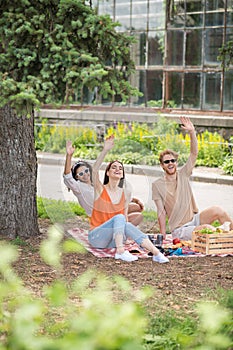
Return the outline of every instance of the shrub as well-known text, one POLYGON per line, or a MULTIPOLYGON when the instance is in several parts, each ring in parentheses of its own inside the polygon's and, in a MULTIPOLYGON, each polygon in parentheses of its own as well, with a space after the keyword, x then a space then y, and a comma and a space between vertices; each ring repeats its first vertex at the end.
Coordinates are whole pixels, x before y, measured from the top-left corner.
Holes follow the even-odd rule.
MULTIPOLYGON (((22 282, 14 272, 11 265, 16 261, 18 256, 16 248, 12 245, 1 242, 0 247, 0 272, 3 277, 0 281, 0 301, 1 305, 0 314, 1 350, 50 350, 55 349, 64 350, 68 349, 91 350, 109 350, 113 349, 144 350, 141 341, 146 328, 147 321, 139 302, 147 296, 146 292, 134 292, 126 280, 115 277, 111 281, 104 276, 93 271, 87 272, 72 282, 70 286, 58 276, 50 285, 45 286, 43 293, 33 294, 24 287, 22 282), (124 294, 125 298, 119 302, 114 301, 115 290, 124 294)), ((48 239, 42 242, 40 250, 42 259, 57 272, 62 271, 62 257, 65 253, 82 251, 78 243, 73 240, 63 240, 63 233, 56 227, 49 230, 48 239)))
POLYGON ((224 161, 221 167, 221 168, 225 173, 230 175, 233 176, 233 156, 231 155, 229 156, 227 156, 224 161))
POLYGON ((212 167, 217 167, 222 165, 224 161, 225 157, 229 151, 228 146, 228 142, 226 142, 222 136, 215 132, 216 133, 212 133, 210 132, 206 131, 200 135, 198 135, 198 145, 199 149, 197 161, 197 165, 202 165, 212 167))
POLYGON ((119 154, 118 153, 116 157, 116 154, 108 154, 105 159, 108 162, 112 161, 117 159, 118 160, 124 164, 141 164, 142 159, 143 157, 140 153, 128 152, 127 153, 119 154))
MULTIPOLYGON (((179 132, 179 125, 175 122, 164 117, 160 117, 157 123, 150 125, 143 123, 137 123, 115 122, 105 130, 101 130, 103 137, 115 134, 115 147, 109 153, 106 158, 107 161, 117 159, 121 160, 126 164, 136 164, 153 165, 158 164, 158 154, 165 149, 168 148, 175 150, 179 155, 179 165, 184 164, 188 157, 190 149, 190 137, 188 133, 183 134, 179 132)), ((65 153, 65 145, 67 139, 71 139, 76 147, 74 157, 90 160, 95 160, 101 150, 101 145, 97 142, 99 139, 99 135, 94 127, 72 126, 49 126, 46 120, 41 120, 41 126, 35 126, 36 148, 43 151, 65 153)), ((232 170, 229 146, 227 141, 219 134, 206 131, 198 135, 198 143, 199 151, 196 164, 200 166, 216 167, 220 167, 229 174, 232 175, 232 170)))

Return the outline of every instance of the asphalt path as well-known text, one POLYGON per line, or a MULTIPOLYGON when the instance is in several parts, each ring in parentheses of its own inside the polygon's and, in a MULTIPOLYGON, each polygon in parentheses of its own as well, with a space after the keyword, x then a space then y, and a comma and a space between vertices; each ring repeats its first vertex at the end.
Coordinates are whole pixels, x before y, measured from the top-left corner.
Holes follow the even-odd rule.
MULTIPOLYGON (((69 193, 63 182, 63 166, 59 165, 38 164, 37 191, 37 195, 42 197, 67 201, 76 201, 76 198, 71 191, 69 193)), ((201 211, 210 206, 215 205, 219 205, 222 207, 233 217, 233 186, 220 184, 199 182, 193 181, 191 183, 197 204, 200 211, 201 211)), ((139 198, 144 204, 146 209, 156 210, 155 205, 151 198, 151 185, 154 180, 155 182, 156 177, 141 175, 127 174, 126 176, 127 181, 132 185, 133 196, 139 198)), ((103 178, 103 170, 100 173, 103 178)))

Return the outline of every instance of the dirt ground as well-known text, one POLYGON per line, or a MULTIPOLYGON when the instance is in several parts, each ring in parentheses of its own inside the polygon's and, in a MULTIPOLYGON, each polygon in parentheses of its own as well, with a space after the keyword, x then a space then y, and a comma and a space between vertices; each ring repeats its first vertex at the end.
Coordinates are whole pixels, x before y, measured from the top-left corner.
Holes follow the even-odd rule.
MULTIPOLYGON (((66 255, 63 260, 63 277, 68 283, 79 276, 88 269, 94 269, 105 274, 109 278, 114 275, 120 275, 129 281, 135 291, 146 285, 151 286, 154 291, 151 304, 152 308, 158 306, 165 309, 183 310, 189 313, 195 303, 200 300, 206 299, 211 300, 220 289, 232 290, 233 283, 233 256, 219 257, 177 257, 170 258, 170 264, 163 264, 153 263, 151 258, 141 259, 132 263, 128 263, 108 258, 97 258, 88 252, 84 254, 78 253, 74 253, 66 255)), ((26 244, 22 244, 18 246, 19 258, 15 264, 15 268, 18 274, 23 280, 26 286, 37 295, 41 295, 43 286, 52 282, 56 277, 56 271, 44 263, 40 258, 39 249, 40 244, 47 235, 47 231, 51 224, 48 220, 39 219, 40 235, 26 240, 26 244)), ((87 228, 88 224, 87 220, 80 217, 76 217, 75 222, 71 221, 64 226, 64 230, 73 227, 87 228)), ((154 223, 148 222, 144 222, 141 227, 147 233, 151 231, 154 223)))

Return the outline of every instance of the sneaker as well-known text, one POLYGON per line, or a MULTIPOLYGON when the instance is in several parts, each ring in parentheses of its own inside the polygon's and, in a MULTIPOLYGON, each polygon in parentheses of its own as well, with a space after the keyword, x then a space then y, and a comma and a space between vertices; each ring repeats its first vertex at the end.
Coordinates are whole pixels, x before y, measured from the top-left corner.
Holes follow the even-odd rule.
POLYGON ((123 251, 125 252, 121 254, 116 253, 115 255, 115 259, 119 259, 125 261, 130 262, 138 260, 138 257, 137 257, 133 255, 127 251, 123 251))
POLYGON ((154 262, 163 263, 168 263, 169 261, 169 259, 160 252, 158 255, 153 255, 152 261, 153 260, 154 262))

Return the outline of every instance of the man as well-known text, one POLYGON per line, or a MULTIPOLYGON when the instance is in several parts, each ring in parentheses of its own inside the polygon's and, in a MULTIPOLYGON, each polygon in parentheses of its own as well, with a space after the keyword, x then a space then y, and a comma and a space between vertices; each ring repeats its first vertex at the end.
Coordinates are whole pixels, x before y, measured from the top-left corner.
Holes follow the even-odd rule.
POLYGON ((155 202, 157 209, 159 226, 161 234, 166 238, 166 217, 168 217, 169 226, 173 239, 178 238, 184 240, 191 240, 193 230, 201 229, 208 226, 216 220, 217 220, 222 224, 227 221, 230 222, 230 229, 233 229, 233 221, 225 211, 220 206, 213 206, 206 209, 199 213, 193 194, 189 179, 195 164, 198 153, 198 146, 195 128, 189 118, 181 117, 182 128, 190 134, 190 154, 188 160, 179 170, 177 168, 178 154, 171 150, 167 149, 161 153, 159 158, 160 164, 164 171, 164 176, 152 183, 152 198, 155 202))

